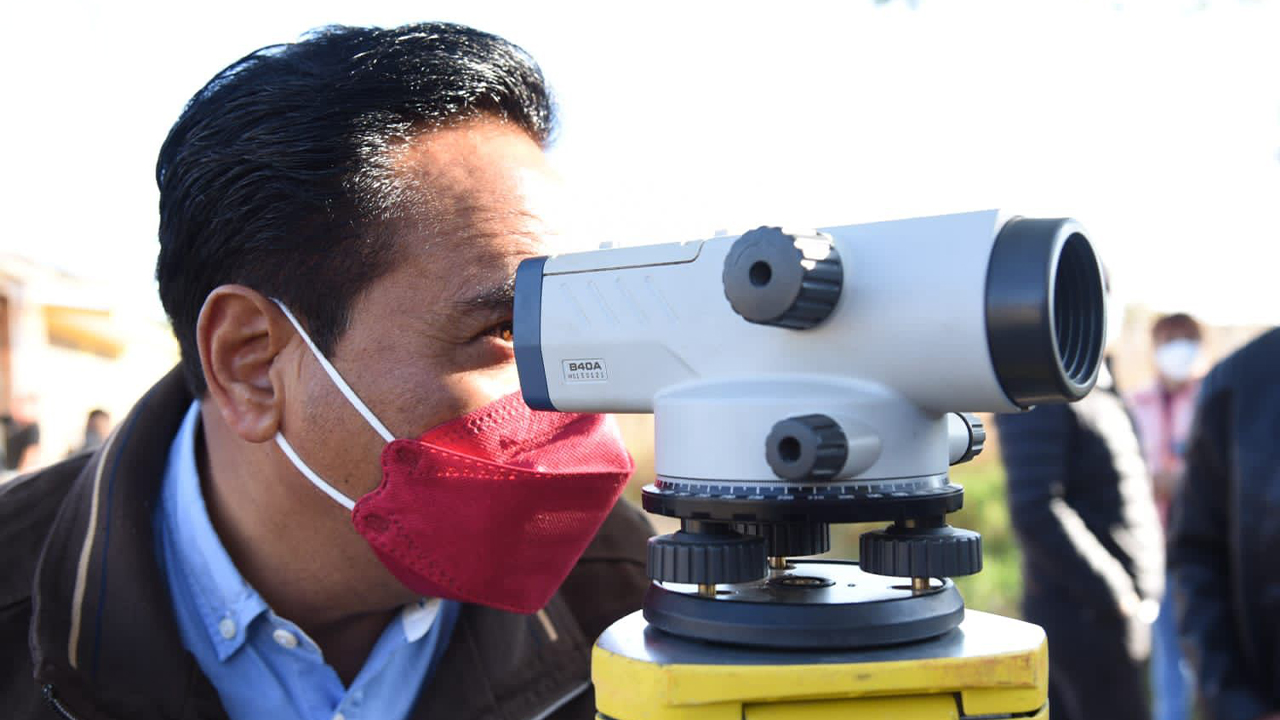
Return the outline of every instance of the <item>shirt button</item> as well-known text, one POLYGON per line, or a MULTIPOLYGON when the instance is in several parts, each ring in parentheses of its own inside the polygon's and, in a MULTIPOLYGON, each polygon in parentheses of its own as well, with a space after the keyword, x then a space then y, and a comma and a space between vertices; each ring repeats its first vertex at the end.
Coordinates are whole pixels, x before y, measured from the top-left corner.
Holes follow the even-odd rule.
POLYGON ((345 716, 340 712, 333 714, 332 720, 345 720, 345 716))
POLYGON ((219 622, 218 627, 219 632, 224 639, 230 640, 236 636, 237 628, 235 621, 229 617, 225 617, 219 622))
POLYGON ((282 648, 291 649, 297 647, 298 641, 295 635, 284 629, 276 629, 273 633, 272 637, 282 648))

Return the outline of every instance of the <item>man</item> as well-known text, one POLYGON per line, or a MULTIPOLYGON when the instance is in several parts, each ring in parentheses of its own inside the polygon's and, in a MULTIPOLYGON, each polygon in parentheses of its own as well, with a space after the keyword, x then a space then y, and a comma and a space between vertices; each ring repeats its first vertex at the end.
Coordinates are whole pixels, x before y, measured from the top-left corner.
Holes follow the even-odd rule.
POLYGON ((608 623, 640 606, 647 524, 637 510, 613 504, 633 466, 612 426, 601 417, 531 412, 516 393, 511 336, 511 277, 520 259, 563 249, 542 203, 554 195, 555 182, 542 152, 553 123, 542 73, 520 49, 497 37, 450 24, 420 24, 393 29, 328 28, 297 43, 258 50, 221 72, 191 100, 161 149, 159 287, 182 352, 182 365, 145 395, 97 453, 71 460, 0 490, 0 707, 16 718, 593 718, 588 666, 590 642, 608 623))
POLYGON ((1132 424, 1104 366, 1096 388, 1082 400, 1068 405, 1041 406, 1022 414, 997 416, 1000 449, 1007 473, 1011 517, 1024 559, 1024 619, 1044 627, 1050 645, 1049 700, 1054 720, 1126 720, 1149 717, 1140 668, 1148 648, 1147 623, 1162 589, 1163 559, 1158 521, 1143 460, 1132 424))
MULTIPOLYGON (((1163 527, 1167 530, 1169 507, 1177 491, 1183 468, 1183 457, 1200 383, 1201 343, 1202 333, 1198 322, 1187 314, 1179 313, 1162 317, 1151 327, 1157 378, 1153 384, 1128 398, 1153 483, 1154 496, 1163 527)), ((1150 675, 1155 720, 1185 720, 1190 717, 1192 681, 1178 645, 1173 593, 1166 591, 1153 627, 1150 675)))
POLYGON ((1272 330, 1219 364, 1205 377, 1187 450, 1183 488, 1172 509, 1169 545, 1170 570, 1177 602, 1181 639, 1195 671, 1199 692, 1213 720, 1280 720, 1280 579, 1280 426, 1280 330, 1272 330))

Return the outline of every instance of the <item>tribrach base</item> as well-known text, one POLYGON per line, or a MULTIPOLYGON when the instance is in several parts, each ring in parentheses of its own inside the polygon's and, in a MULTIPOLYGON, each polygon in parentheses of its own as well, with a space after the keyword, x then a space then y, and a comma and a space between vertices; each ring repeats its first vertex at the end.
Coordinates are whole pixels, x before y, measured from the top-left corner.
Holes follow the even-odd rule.
POLYGON ((716 598, 698 594, 696 586, 668 583, 651 585, 643 602, 644 618, 654 627, 685 638, 721 643, 758 647, 819 649, 863 648, 912 642, 940 635, 959 625, 964 617, 964 602, 951 580, 933 580, 930 591, 912 591, 910 579, 881 576, 863 572, 855 562, 790 560, 787 571, 772 571, 768 577, 754 582, 718 585, 716 598))

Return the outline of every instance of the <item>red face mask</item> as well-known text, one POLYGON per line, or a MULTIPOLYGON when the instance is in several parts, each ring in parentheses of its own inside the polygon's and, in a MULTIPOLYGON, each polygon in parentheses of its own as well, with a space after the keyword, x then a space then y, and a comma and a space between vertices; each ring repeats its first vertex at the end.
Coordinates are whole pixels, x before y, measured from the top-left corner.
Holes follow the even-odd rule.
POLYGON ((457 600, 522 613, 534 613, 548 602, 605 520, 635 467, 610 416, 533 411, 517 392, 432 429, 415 440, 395 439, 318 351, 292 314, 280 305, 336 385, 388 443, 381 455, 383 478, 380 486, 354 503, 314 473, 278 432, 276 442, 297 468, 320 489, 352 511, 353 523, 389 571, 405 586, 422 595, 457 600))

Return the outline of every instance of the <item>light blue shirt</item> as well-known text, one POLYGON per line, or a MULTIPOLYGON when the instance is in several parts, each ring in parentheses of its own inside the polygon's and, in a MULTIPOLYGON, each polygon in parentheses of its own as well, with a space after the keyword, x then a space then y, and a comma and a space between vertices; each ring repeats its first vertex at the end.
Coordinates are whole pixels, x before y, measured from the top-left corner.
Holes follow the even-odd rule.
POLYGON ((401 720, 407 717, 448 642, 459 610, 459 603, 431 598, 406 607, 382 634, 350 688, 344 687, 335 670, 326 663, 318 646, 297 625, 275 614, 236 569, 213 528, 202 493, 195 456, 201 403, 192 404, 170 449, 161 497, 154 514, 158 555, 166 574, 182 640, 218 693, 231 720, 270 718, 274 720, 401 720))

